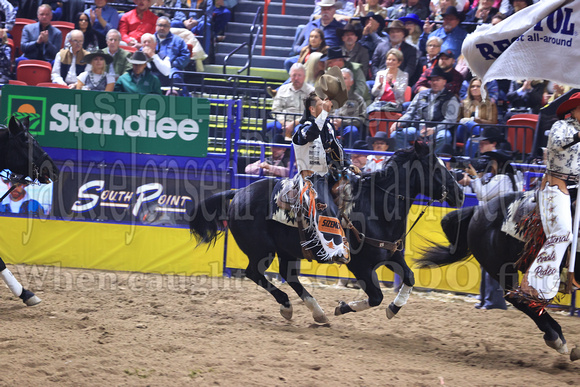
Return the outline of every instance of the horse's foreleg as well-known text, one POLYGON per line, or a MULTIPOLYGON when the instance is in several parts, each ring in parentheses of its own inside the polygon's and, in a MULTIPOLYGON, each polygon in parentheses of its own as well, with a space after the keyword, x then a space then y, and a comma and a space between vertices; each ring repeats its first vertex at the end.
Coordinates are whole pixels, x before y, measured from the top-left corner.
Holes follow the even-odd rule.
POLYGON ((403 283, 394 301, 390 303, 386 310, 387 319, 392 319, 398 313, 402 306, 406 304, 411 293, 415 282, 413 272, 408 266, 401 251, 397 251, 391 256, 390 261, 387 265, 397 274, 403 279, 403 283))
POLYGON ((273 254, 267 258, 263 260, 253 258, 249 256, 250 261, 245 273, 246 277, 250 279, 270 293, 280 305, 280 312, 282 316, 288 320, 292 319, 293 309, 287 294, 279 289, 264 276, 265 271, 269 266, 273 259, 273 254))
POLYGON ((378 278, 374 270, 367 270, 364 272, 359 272, 355 269, 351 268, 351 270, 357 279, 362 288, 368 296, 368 298, 363 300, 358 300, 347 303, 343 301, 339 301, 339 305, 335 309, 335 314, 336 316, 352 312, 360 312, 376 306, 380 305, 383 299, 383 295, 379 285, 378 278))
POLYGON ((329 321, 316 299, 308 292, 300 282, 298 276, 298 261, 297 261, 281 252, 278 253, 280 274, 304 302, 305 304, 311 312, 314 319, 317 323, 328 323, 329 321))
POLYGON ((6 266, 2 259, 0 257, 0 276, 7 285, 11 292, 16 296, 22 299, 24 303, 28 306, 33 306, 39 304, 42 300, 32 292, 24 288, 16 279, 10 270, 6 266))
POLYGON ((534 321, 539 329, 544 333, 545 344, 562 354, 567 354, 569 353, 567 345, 560 325, 544 310, 540 312, 531 308, 528 304, 521 301, 513 296, 507 296, 506 300, 516 307, 516 308, 524 313, 534 321))

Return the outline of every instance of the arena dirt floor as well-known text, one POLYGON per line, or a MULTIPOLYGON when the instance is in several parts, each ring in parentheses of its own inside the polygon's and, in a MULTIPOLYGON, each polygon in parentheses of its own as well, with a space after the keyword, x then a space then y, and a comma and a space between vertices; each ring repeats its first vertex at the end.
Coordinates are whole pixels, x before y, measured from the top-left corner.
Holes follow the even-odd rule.
MULTIPOLYGON (((474 309, 475 298, 432 292, 415 292, 396 318, 387 321, 384 308, 395 297, 392 289, 384 289, 386 302, 377 309, 361 313, 335 317, 333 311, 338 299, 350 301, 364 297, 360 290, 310 283, 308 288, 325 310, 331 322, 324 325, 315 324, 308 309, 284 283, 281 288, 290 294, 294 305, 294 318, 290 322, 281 317, 278 306, 268 294, 248 280, 236 279, 167 276, 16 265, 9 267, 23 283, 30 286, 44 300, 39 306, 27 307, 0 285, 0 322, 1 386, 365 386, 564 386, 580 384, 580 361, 573 362, 544 345, 542 336, 530 319, 513 309, 483 311, 474 309)), ((554 312, 554 316, 563 327, 571 349, 580 343, 580 318, 568 317, 564 312, 554 312)))

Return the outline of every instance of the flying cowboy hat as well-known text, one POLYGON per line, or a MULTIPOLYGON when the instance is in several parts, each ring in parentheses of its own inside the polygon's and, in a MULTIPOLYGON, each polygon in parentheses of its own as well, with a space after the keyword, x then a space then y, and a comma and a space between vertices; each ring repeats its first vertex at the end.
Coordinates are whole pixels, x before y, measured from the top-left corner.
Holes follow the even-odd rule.
POLYGON ((333 108, 337 109, 343 106, 348 99, 348 93, 344 79, 341 71, 336 65, 326 71, 326 73, 321 76, 315 85, 315 92, 319 98, 323 99, 327 99, 327 98, 333 102, 333 108))

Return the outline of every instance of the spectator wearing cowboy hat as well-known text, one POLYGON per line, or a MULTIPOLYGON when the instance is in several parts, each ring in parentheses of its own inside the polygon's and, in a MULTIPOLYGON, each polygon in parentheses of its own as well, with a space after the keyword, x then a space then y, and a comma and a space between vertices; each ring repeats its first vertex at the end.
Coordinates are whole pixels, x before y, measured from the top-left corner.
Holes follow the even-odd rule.
MULTIPOLYGON (((311 20, 302 30, 298 35, 299 29, 297 31, 297 36, 295 36, 295 41, 293 45, 292 53, 300 53, 303 47, 308 46, 310 34, 314 28, 318 28, 324 32, 324 36, 327 46, 332 47, 340 46, 341 42, 336 33, 338 28, 342 28, 345 23, 339 22, 334 18, 337 9, 341 7, 341 4, 335 0, 321 0, 318 4, 321 8, 321 15, 319 19, 311 20)), ((298 61, 300 55, 295 55, 285 60, 285 69, 290 69, 292 65, 298 61)))
MULTIPOLYGON (((355 169, 355 173, 360 174, 365 167, 367 163, 367 159, 368 155, 364 153, 351 153, 351 164, 359 169, 356 171, 355 169)), ((370 148, 367 141, 362 140, 358 140, 353 144, 352 149, 357 150, 366 151, 370 150, 370 148)))
POLYGON ((418 0, 408 0, 399 5, 394 7, 390 12, 388 16, 389 19, 398 19, 407 16, 412 13, 417 15, 421 20, 425 20, 429 14, 429 10, 418 0))
POLYGON ((455 68, 455 52, 450 49, 446 49, 438 54, 437 62, 435 66, 426 69, 414 86, 414 93, 417 93, 423 90, 430 88, 429 78, 434 68, 437 67, 441 68, 444 72, 448 74, 448 81, 445 88, 455 95, 459 95, 464 78, 455 68))
POLYGON ((342 144, 348 147, 360 138, 360 134, 364 128, 367 120, 366 107, 366 103, 363 97, 356 93, 353 88, 354 83, 352 71, 347 68, 342 68, 341 72, 343 76, 348 95, 348 99, 341 108, 334 111, 333 115, 341 118, 334 118, 333 123, 338 132, 342 144))
POLYGON ((343 28, 337 29, 337 34, 343 42, 342 51, 348 62, 358 63, 362 68, 364 75, 368 74, 369 62, 369 55, 368 50, 359 43, 362 36, 362 31, 359 25, 354 25, 350 23, 343 28))
POLYGON ((136 51, 129 60, 132 65, 132 69, 120 76, 115 85, 114 91, 131 93, 152 94, 161 94, 161 85, 159 79, 151 71, 147 66, 150 59, 141 51, 136 51))
POLYGON ((342 51, 342 47, 330 47, 327 54, 319 59, 325 62, 325 66, 327 70, 335 66, 341 69, 343 68, 347 68, 352 71, 354 83, 354 92, 355 92, 364 98, 365 102, 369 103, 371 99, 370 91, 366 83, 366 78, 361 67, 358 63, 348 62, 342 51))
POLYGON ((397 122, 393 125, 396 130, 392 132, 391 137, 396 139, 397 149, 406 148, 410 141, 414 141, 419 137, 423 137, 430 142, 434 142, 435 146, 435 153, 439 153, 445 144, 452 142, 451 128, 456 124, 460 108, 460 103, 457 97, 446 89, 445 87, 450 75, 439 67, 435 67, 430 75, 431 84, 431 88, 417 93, 403 116, 398 120, 404 122, 397 122), (409 125, 406 121, 421 122, 419 121, 440 122, 436 125, 430 124, 423 128, 409 125))
MULTIPOLYGON (((391 147, 391 149, 395 147, 395 140, 389 137, 386 132, 378 131, 374 137, 369 137, 367 140, 369 144, 373 151, 378 152, 387 152, 391 147)), ((367 161, 362 171, 365 172, 374 172, 382 169, 389 158, 389 156, 385 155, 367 155, 367 161)))
POLYGON ((378 45, 384 41, 383 31, 385 24, 384 18, 381 15, 370 12, 365 16, 360 18, 360 22, 362 26, 364 26, 362 33, 362 37, 359 42, 367 49, 371 58, 378 45))
POLYGON ((340 41, 336 34, 336 30, 343 27, 345 25, 334 18, 337 9, 341 7, 341 3, 339 3, 335 0, 321 0, 318 4, 321 8, 321 18, 309 22, 304 28, 301 35, 294 46, 294 52, 300 52, 301 48, 309 44, 308 43, 310 33, 314 28, 318 28, 323 31, 326 42, 328 46, 339 46, 341 42, 340 41))
POLYGON ((417 49, 405 41, 405 39, 409 33, 402 22, 399 20, 393 20, 386 29, 386 31, 389 35, 389 39, 387 39, 378 45, 372 57, 372 70, 373 80, 376 76, 378 71, 386 69, 386 56, 390 49, 395 48, 399 49, 403 54, 403 62, 399 68, 410 75, 415 73, 417 62, 417 49))
POLYGON ((405 27, 408 31, 408 34, 405 40, 407 43, 413 46, 417 49, 419 49, 419 41, 422 31, 423 23, 417 15, 412 13, 407 16, 398 19, 403 23, 405 27))
POLYGON ((462 19, 461 15, 454 6, 449 6, 443 15, 443 26, 434 31, 433 32, 434 24, 426 20, 423 28, 423 32, 420 39, 420 49, 424 54, 426 51, 426 43, 427 39, 433 36, 440 37, 443 41, 442 50, 448 49, 452 49, 456 58, 460 55, 463 42, 468 33, 459 25, 462 19))
POLYGON ((77 78, 77 82, 76 89, 99 91, 114 91, 115 79, 114 74, 108 73, 108 66, 112 63, 113 59, 112 55, 107 54, 101 50, 96 50, 87 55, 83 59, 83 63, 91 65, 91 70, 82 72, 77 78))
POLYGON ((366 16, 371 12, 375 14, 379 14, 383 19, 387 18, 388 10, 379 4, 379 0, 368 0, 366 1, 358 1, 358 2, 354 16, 357 17, 362 17, 366 16))

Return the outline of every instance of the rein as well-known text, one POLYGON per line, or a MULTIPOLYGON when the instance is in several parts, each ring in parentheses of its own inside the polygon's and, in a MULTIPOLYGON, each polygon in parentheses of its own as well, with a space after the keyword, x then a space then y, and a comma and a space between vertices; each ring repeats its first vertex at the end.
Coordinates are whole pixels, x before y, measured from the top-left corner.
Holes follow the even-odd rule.
MULTIPOLYGON (((370 245, 376 247, 388 250, 392 253, 396 251, 402 251, 404 248, 404 240, 423 216, 429 207, 436 201, 441 203, 446 199, 448 192, 444 184, 442 187, 442 197, 439 199, 422 200, 427 203, 427 204, 407 232, 400 238, 394 242, 386 241, 368 237, 357 229, 345 213, 341 211, 341 217, 347 222, 347 226, 352 230, 359 243, 364 244, 365 242, 370 245)), ((409 199, 409 198, 402 195, 397 195, 391 194, 381 187, 378 187, 386 193, 394 196, 403 201, 409 199)))

